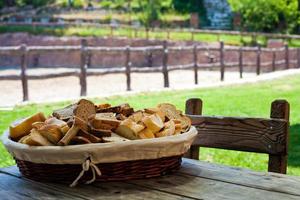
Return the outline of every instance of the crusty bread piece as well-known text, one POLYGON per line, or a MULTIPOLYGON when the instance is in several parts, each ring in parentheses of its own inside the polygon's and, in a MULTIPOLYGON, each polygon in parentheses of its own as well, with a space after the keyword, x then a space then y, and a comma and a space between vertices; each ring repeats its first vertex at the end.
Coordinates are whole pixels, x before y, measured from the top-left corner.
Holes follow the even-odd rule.
POLYGON ((169 120, 174 119, 178 119, 180 118, 180 114, 177 111, 175 106, 171 104, 167 103, 163 103, 161 104, 160 104, 157 106, 165 115, 169 120))
POLYGON ((74 109, 77 107, 77 103, 75 103, 61 109, 55 110, 53 111, 52 116, 57 117, 55 118, 60 119, 66 121, 67 121, 71 118, 72 118, 74 113, 74 109))
POLYGON ((181 122, 182 130, 187 131, 188 131, 189 127, 190 129, 191 123, 191 119, 189 117, 182 115, 181 116, 181 122))
POLYGON ((138 111, 134 113, 128 117, 130 119, 137 123, 141 121, 143 117, 143 112, 142 111, 138 111))
POLYGON ((164 129, 161 131, 157 133, 155 133, 156 138, 157 137, 161 137, 174 135, 175 131, 175 123, 171 120, 167 122, 164 125, 164 129))
POLYGON ((152 131, 152 133, 156 133, 160 131, 164 126, 163 122, 159 116, 158 114, 154 114, 147 117, 144 117, 142 120, 142 121, 148 129, 152 131))
POLYGON ((32 123, 32 128, 38 129, 45 125, 45 122, 36 122, 32 123))
POLYGON ((112 135, 112 131, 109 129, 96 129, 92 127, 90 127, 90 131, 89 132, 97 137, 110 137, 112 135))
MULTIPOLYGON (((108 124, 115 128, 120 125, 120 121, 115 118, 111 118, 103 117, 100 113, 100 115, 97 113, 94 118, 93 120, 94 121, 92 122, 96 124, 97 122, 101 124, 101 123, 106 124, 108 124)), ((97 127, 96 125, 95 129, 97 127)))
POLYGON ((25 144, 24 141, 26 141, 30 136, 31 135, 28 135, 24 136, 17 142, 25 144))
POLYGON ((62 139, 63 135, 59 126, 54 124, 46 124, 37 130, 40 134, 51 142, 51 143, 56 144, 62 139))
POLYGON ((63 135, 65 135, 68 131, 70 128, 68 125, 66 125, 60 128, 60 129, 63 135))
POLYGON ((26 137, 22 142, 25 144, 32 146, 52 146, 54 145, 50 142, 44 137, 35 129, 32 129, 31 133, 30 133, 29 137, 26 137))
POLYGON ((94 104, 90 101, 85 99, 82 99, 77 102, 78 103, 72 104, 64 108, 56 110, 51 114, 58 119, 62 120, 67 121, 73 118, 73 116, 76 116, 80 118, 85 121, 87 121, 89 116, 96 113, 96 108, 94 104))
POLYGON ((10 125, 9 130, 10 128, 10 136, 12 139, 17 140, 24 136, 29 134, 32 128, 33 128, 32 125, 34 122, 44 122, 46 119, 43 113, 39 112, 19 122, 13 123, 15 124, 10 125))
POLYGON ((132 114, 134 112, 133 108, 130 107, 129 104, 125 103, 126 104, 123 104, 116 106, 105 108, 97 108, 97 113, 113 112, 114 113, 119 114, 123 114, 124 116, 128 116, 132 114))
POLYGON ((107 143, 110 142, 120 142, 129 141, 129 139, 119 136, 118 134, 112 133, 113 134, 109 137, 104 137, 102 138, 103 142, 107 143))
POLYGON ((74 110, 74 116, 75 116, 83 120, 84 121, 88 122, 88 120, 89 116, 97 114, 96 113, 96 109, 94 103, 90 101, 85 99, 81 99, 77 104, 77 106, 74 110))
POLYGON ((145 113, 152 114, 158 114, 158 115, 164 123, 165 119, 165 117, 166 117, 163 111, 160 109, 156 107, 157 108, 148 108, 144 109, 145 113))
POLYGON ((98 143, 102 142, 102 139, 93 135, 93 134, 88 133, 80 130, 77 134, 79 136, 86 138, 93 143, 98 143))
POLYGON ((155 138, 155 136, 152 131, 148 128, 145 128, 145 129, 138 133, 139 138, 144 139, 155 138))
POLYGON ((111 106, 111 104, 105 103, 104 104, 100 104, 96 105, 96 108, 100 110, 100 109, 104 109, 112 107, 111 106))
POLYGON ((138 133, 144 129, 146 127, 142 126, 144 125, 138 124, 131 119, 127 119, 121 122, 121 123, 115 131, 118 134, 123 137, 134 140, 134 139, 138 139, 138 133))
POLYGON ((49 124, 50 125, 51 124, 56 125, 60 127, 62 127, 68 124, 65 122, 65 121, 57 119, 56 117, 51 117, 45 120, 45 124, 49 124))
POLYGON ((80 136, 76 136, 72 138, 70 142, 71 145, 85 144, 89 144, 92 143, 90 140, 84 137, 80 136))

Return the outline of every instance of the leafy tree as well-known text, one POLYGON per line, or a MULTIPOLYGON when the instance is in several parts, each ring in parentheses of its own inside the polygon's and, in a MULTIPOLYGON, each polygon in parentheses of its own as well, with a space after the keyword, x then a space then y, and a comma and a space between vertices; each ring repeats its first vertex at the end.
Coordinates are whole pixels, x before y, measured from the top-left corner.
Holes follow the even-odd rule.
POLYGON ((298 6, 299 0, 255 0, 257 1, 249 0, 228 0, 231 6, 233 11, 240 13, 242 17, 242 26, 246 29, 254 31, 263 31, 267 32, 276 31, 286 32, 287 31, 292 32, 297 26, 297 22, 299 17, 298 10, 298 6))
POLYGON ((141 13, 139 17, 141 22, 144 24, 146 28, 148 28, 153 25, 153 22, 158 21, 160 18, 162 5, 160 0, 138 0, 138 3, 137 1, 140 11, 141 9, 141 13))

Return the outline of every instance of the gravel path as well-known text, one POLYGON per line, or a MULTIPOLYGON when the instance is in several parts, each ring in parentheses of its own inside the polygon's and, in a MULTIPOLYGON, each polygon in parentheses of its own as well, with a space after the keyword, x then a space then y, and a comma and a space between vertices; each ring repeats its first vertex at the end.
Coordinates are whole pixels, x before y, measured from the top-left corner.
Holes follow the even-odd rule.
MULTIPOLYGON (((194 76, 193 71, 185 71, 173 71, 169 73, 169 76, 171 89, 177 89, 212 86, 236 83, 251 82, 268 77, 275 78, 283 74, 294 74, 295 70, 291 72, 276 72, 262 75, 258 77, 253 73, 244 73, 244 78, 240 80, 238 72, 225 72, 225 80, 222 84, 220 81, 220 73, 211 71, 199 71, 199 85, 195 86, 194 83, 194 76)), ((55 101, 65 99, 75 99, 79 97, 80 88, 79 83, 79 79, 76 77, 65 77, 63 78, 55 78, 40 80, 29 80, 29 97, 31 102, 44 102, 55 101)), ((88 96, 96 96, 100 97, 126 93, 126 78, 124 74, 112 74, 114 75, 93 76, 89 76, 87 80, 87 92, 88 96)), ((134 92, 145 91, 154 91, 163 89, 163 77, 161 73, 140 73, 138 74, 132 73, 132 89, 134 92)), ((9 107, 18 104, 22 102, 22 92, 21 81, 0 81, 1 94, 0 103, 0 107, 9 107)), ((28 74, 47 73, 50 69, 40 69, 38 70, 28 70, 28 74)), ((1 70, 0 74, 15 74, 19 71, 13 70, 1 70)), ((65 71, 65 69, 57 69, 56 72, 65 71)))

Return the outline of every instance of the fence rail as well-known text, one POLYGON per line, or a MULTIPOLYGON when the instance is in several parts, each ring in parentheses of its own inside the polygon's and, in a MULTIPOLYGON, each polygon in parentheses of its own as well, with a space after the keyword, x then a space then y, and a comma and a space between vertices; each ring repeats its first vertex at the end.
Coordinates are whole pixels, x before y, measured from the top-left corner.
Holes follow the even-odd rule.
POLYGON ((194 83, 198 85, 198 69, 209 69, 216 68, 220 70, 220 78, 223 82, 225 75, 225 69, 232 67, 238 67, 239 69, 240 78, 243 78, 244 67, 249 66, 255 66, 257 75, 261 74, 261 67, 266 66, 271 66, 273 71, 275 71, 277 65, 284 65, 287 70, 291 64, 296 65, 296 67, 300 68, 300 49, 294 48, 289 48, 287 45, 283 48, 261 48, 260 46, 256 47, 226 47, 222 41, 218 47, 207 47, 195 45, 180 47, 169 47, 167 41, 163 41, 163 45, 158 46, 136 47, 127 46, 123 47, 116 47, 88 46, 87 41, 83 38, 81 45, 73 46, 28 46, 24 44, 20 46, 0 47, 0 55, 15 55, 20 56, 20 67, 21 71, 20 75, 1 75, 0 80, 22 80, 23 100, 25 101, 29 99, 28 88, 28 80, 35 79, 42 79, 72 76, 78 77, 80 81, 80 95, 83 96, 87 95, 87 77, 90 76, 121 73, 126 74, 126 82, 127 90, 131 90, 131 73, 142 73, 159 72, 163 74, 164 83, 164 87, 169 87, 169 72, 175 70, 194 70, 194 83), (78 64, 79 68, 75 70, 61 73, 51 73, 39 75, 27 75, 28 56, 30 52, 40 53, 55 52, 80 52, 80 63, 78 64), (117 67, 102 69, 93 69, 89 68, 91 61, 91 53, 102 51, 117 51, 125 55, 124 67, 117 67), (138 67, 132 66, 131 57, 131 53, 138 51, 142 52, 149 51, 156 51, 160 50, 162 54, 162 61, 161 66, 153 67, 138 67), (187 64, 169 65, 169 55, 170 51, 181 51, 183 50, 191 50, 192 58, 191 63, 187 64), (211 50, 218 51, 220 56, 218 62, 212 63, 198 63, 198 53, 201 51, 206 51, 211 50), (225 51, 238 51, 238 62, 225 62, 225 51), (244 54, 249 51, 256 52, 256 59, 251 62, 244 62, 244 54), (261 56, 262 52, 267 52, 272 53, 272 61, 262 62, 261 56), (284 52, 284 59, 279 60, 275 57, 277 52, 284 52), (296 51, 296 59, 292 60, 289 55, 290 51, 296 51))

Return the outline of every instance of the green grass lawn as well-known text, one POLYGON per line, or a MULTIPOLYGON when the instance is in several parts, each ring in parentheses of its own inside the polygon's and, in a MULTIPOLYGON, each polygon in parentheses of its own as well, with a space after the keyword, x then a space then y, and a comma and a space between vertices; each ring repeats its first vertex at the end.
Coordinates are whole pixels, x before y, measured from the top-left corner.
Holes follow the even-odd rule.
MULTIPOLYGON (((43 35, 66 36, 84 36, 82 37, 93 36, 98 37, 109 36, 111 33, 110 28, 103 27, 99 28, 95 27, 60 27, 22 26, 6 26, 0 25, 0 34, 4 33, 27 32, 36 35, 43 35)), ((194 34, 194 40, 202 42, 213 42, 224 41, 225 44, 230 45, 251 45, 253 39, 249 36, 243 36, 243 40, 239 35, 229 35, 223 34, 219 36, 215 34, 199 33, 194 34)), ((174 32, 170 31, 170 40, 180 41, 184 40, 187 41, 191 40, 191 32, 174 32)), ((118 37, 122 36, 124 37, 135 38, 134 31, 127 28, 118 28, 113 31, 113 35, 118 37)), ((167 39, 167 33, 162 31, 157 31, 149 30, 149 38, 156 39, 167 39)), ((289 46, 294 47, 300 47, 300 40, 293 39, 288 41, 289 46)), ((260 36, 256 39, 261 45, 266 46, 267 40, 264 36, 260 36)), ((136 33, 138 38, 146 38, 146 34, 144 30, 140 30, 136 33)))
MULTIPOLYGON (((240 116, 263 117, 269 117, 270 111, 270 105, 273 100, 280 98, 287 99, 291 105, 291 122, 289 150, 288 169, 288 174, 300 175, 300 142, 299 138, 300 126, 300 75, 295 75, 276 80, 252 84, 221 87, 205 89, 199 89, 180 91, 149 93, 142 93, 137 95, 123 96, 119 96, 103 99, 93 99, 95 103, 106 102, 108 101, 113 104, 118 104, 123 102, 127 102, 137 109, 145 107, 153 106, 161 102, 170 102, 176 105, 179 109, 184 109, 185 99, 192 97, 199 97, 203 99, 204 103, 204 115, 211 115, 240 116)), ((200 153, 201 160, 235 166, 239 166, 261 171, 266 171, 267 167, 268 155, 251 153, 201 148, 200 153)), ((38 111, 42 111, 49 115, 52 110, 66 105, 71 102, 61 102, 50 104, 35 104, 17 107, 10 111, 0 111, 0 131, 3 132, 11 122, 19 118, 30 115, 38 111)), ((2 145, 0 145, 0 167, 14 165, 13 161, 2 145)))

